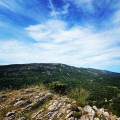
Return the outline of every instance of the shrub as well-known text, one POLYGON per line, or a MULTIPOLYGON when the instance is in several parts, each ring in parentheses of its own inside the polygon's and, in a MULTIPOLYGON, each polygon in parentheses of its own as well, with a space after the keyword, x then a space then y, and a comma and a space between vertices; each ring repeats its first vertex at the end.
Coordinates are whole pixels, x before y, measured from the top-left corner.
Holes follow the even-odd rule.
POLYGON ((87 104, 87 99, 89 96, 89 92, 82 88, 80 89, 77 88, 72 90, 71 91, 69 94, 70 97, 75 99, 77 102, 77 104, 83 107, 84 106, 87 104))
POLYGON ((49 87, 52 89, 57 93, 65 94, 66 92, 66 84, 62 83, 58 81, 54 82, 53 82, 49 84, 49 87))

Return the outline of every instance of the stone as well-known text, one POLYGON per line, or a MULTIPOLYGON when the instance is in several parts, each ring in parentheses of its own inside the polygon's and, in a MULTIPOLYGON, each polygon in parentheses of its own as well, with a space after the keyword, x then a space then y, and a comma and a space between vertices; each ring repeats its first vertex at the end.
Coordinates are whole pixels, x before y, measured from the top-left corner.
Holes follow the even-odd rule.
POLYGON ((95 117, 94 120, 99 120, 99 118, 95 117))
POLYGON ((104 112, 104 108, 100 108, 102 109, 98 109, 97 112, 96 112, 99 117, 103 117, 102 116, 104 112))
POLYGON ((91 107, 93 108, 93 110, 97 111, 99 109, 95 106, 91 107))
POLYGON ((28 120, 24 117, 22 117, 17 120, 28 120))
POLYGON ((109 118, 109 113, 107 112, 103 112, 103 116, 107 118, 108 116, 109 118))
POLYGON ((82 111, 84 110, 80 107, 78 107, 79 112, 80 111, 82 111))
POLYGON ((25 105, 31 104, 31 101, 27 100, 28 101, 19 101, 13 105, 16 106, 21 107, 25 105))
POLYGON ((95 115, 95 111, 89 106, 85 106, 83 110, 85 110, 83 111, 88 113, 88 115, 93 116, 95 115))
POLYGON ((79 120, 90 120, 88 116, 84 115, 83 114, 79 120))
POLYGON ((74 101, 73 100, 72 104, 76 104, 78 102, 74 101))
POLYGON ((69 108, 71 108, 71 104, 67 104, 67 108, 71 109, 69 108))
POLYGON ((58 101, 55 101, 53 104, 48 107, 48 110, 52 112, 57 110, 59 108, 57 107, 58 101))
POLYGON ((13 112, 8 112, 6 115, 6 117, 8 117, 16 114, 14 113, 16 112, 11 111, 13 112))
POLYGON ((37 111, 37 114, 36 114, 31 118, 34 119, 44 111, 44 109, 41 109, 38 113, 37 111))
POLYGON ((66 119, 72 116, 73 115, 73 111, 71 111, 68 115, 67 113, 66 119))
POLYGON ((51 116, 49 119, 49 120, 53 120, 54 118, 58 113, 58 111, 55 111, 51 116))
POLYGON ((1 95, 0 98, 6 98, 8 96, 5 95, 1 95))
POLYGON ((66 120, 74 120, 74 117, 71 117, 66 120))

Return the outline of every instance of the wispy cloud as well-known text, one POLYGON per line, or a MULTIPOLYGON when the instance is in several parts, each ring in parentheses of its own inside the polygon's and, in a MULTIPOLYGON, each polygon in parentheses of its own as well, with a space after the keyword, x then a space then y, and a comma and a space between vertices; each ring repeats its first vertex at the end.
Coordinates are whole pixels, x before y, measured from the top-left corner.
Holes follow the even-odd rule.
POLYGON ((57 7, 57 11, 52 2, 52 0, 49 0, 50 6, 50 7, 52 10, 50 14, 52 16, 56 17, 57 19, 58 15, 60 15, 58 16, 68 14, 68 9, 70 5, 69 3, 65 3, 65 4, 62 8, 58 9, 57 7))

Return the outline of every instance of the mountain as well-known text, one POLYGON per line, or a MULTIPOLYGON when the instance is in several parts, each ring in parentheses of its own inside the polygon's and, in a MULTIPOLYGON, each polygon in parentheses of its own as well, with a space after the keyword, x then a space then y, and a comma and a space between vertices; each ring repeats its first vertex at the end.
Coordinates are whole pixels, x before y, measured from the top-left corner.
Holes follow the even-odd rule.
MULTIPOLYGON (((47 87, 49 87, 52 83, 56 82, 60 82, 60 83, 65 85, 66 86, 65 93, 67 95, 69 95, 72 90, 77 91, 76 89, 81 90, 81 88, 85 90, 85 94, 89 93, 89 97, 86 98, 87 103, 92 106, 96 105, 99 108, 103 107, 108 109, 118 116, 120 115, 120 109, 119 111, 120 105, 120 73, 110 72, 111 71, 100 70, 88 68, 78 68, 71 66, 70 66, 63 64, 50 63, 50 64, 43 63, 39 64, 35 63, 33 64, 16 64, 12 65, 0 66, 0 88, 1 90, 12 89, 19 89, 24 88, 30 85, 34 85, 43 84, 47 87)), ((61 86, 58 88, 61 89, 61 86)), ((84 97, 85 96, 81 97, 84 98, 84 97)))

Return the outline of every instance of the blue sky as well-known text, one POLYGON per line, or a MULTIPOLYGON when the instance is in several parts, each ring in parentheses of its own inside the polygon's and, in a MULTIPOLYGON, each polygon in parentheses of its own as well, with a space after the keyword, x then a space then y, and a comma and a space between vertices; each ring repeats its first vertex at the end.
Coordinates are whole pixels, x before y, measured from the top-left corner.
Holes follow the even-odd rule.
POLYGON ((12 64, 27 63, 62 63, 78 67, 81 67, 103 69, 118 72, 120 72, 120 0, 0 0, 0 65, 12 64))

